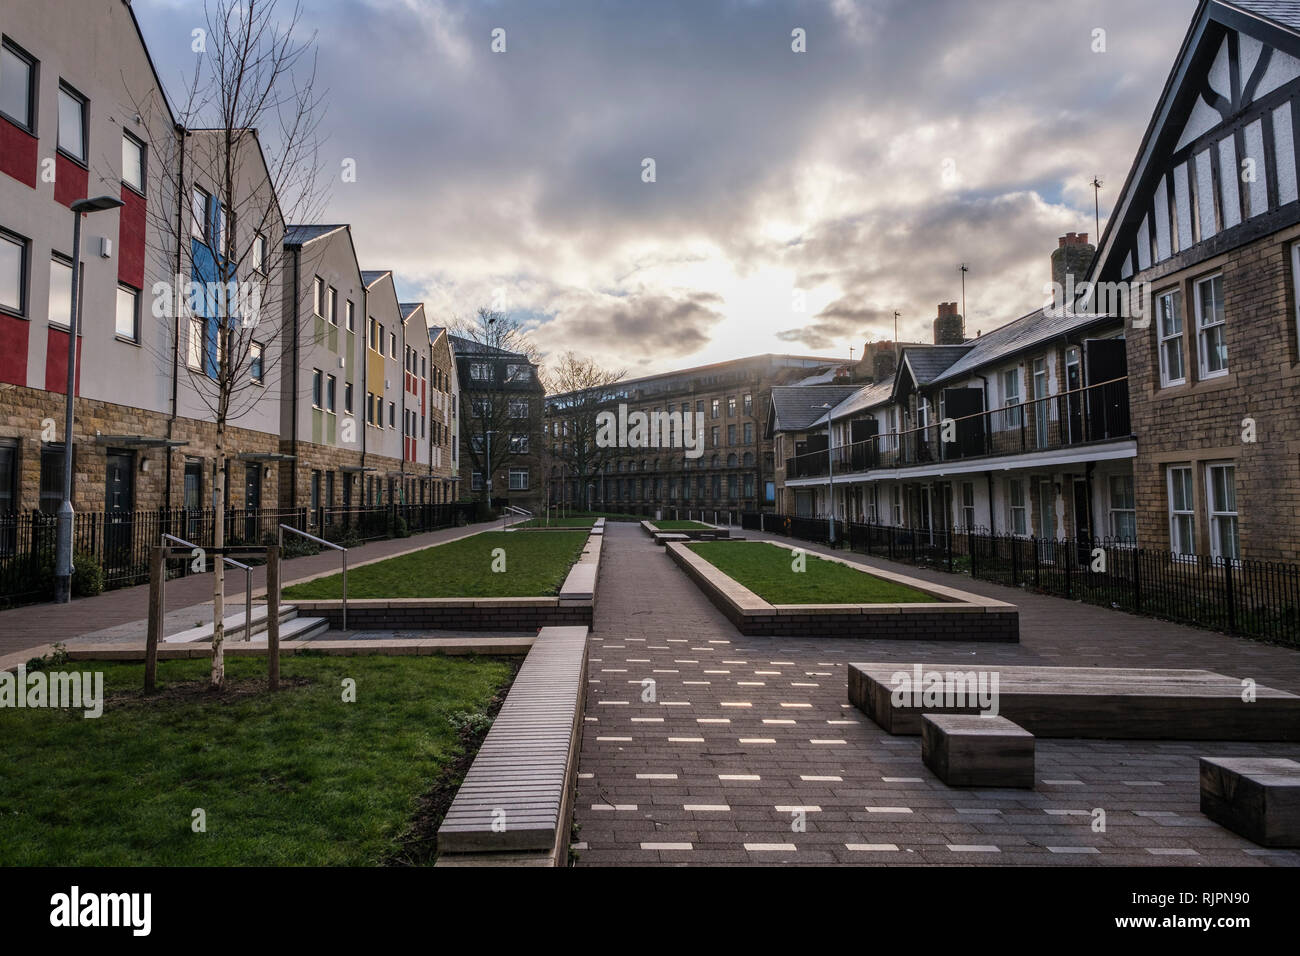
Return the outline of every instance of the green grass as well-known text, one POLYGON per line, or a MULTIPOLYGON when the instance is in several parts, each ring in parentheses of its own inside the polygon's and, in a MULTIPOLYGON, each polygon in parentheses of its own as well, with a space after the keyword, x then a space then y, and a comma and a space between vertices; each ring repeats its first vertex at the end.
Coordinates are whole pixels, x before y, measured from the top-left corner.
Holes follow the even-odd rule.
MULTIPOLYGON (((576 562, 589 535, 577 530, 536 535, 511 532, 487 532, 349 570, 348 598, 491 597, 547 596, 557 594, 572 565, 576 562), (494 549, 504 549, 505 571, 493 572, 494 549)), ((336 599, 341 597, 341 574, 286 587, 283 592, 285 599, 336 599)))
POLYGON ((790 550, 765 542, 700 542, 687 546, 727 575, 771 604, 850 604, 927 603, 939 600, 922 591, 807 554, 805 571, 793 571, 794 556, 790 550))
POLYGON ((57 670, 103 671, 106 702, 100 719, 85 719, 80 710, 0 708, 0 864, 13 866, 372 865, 394 852, 417 812, 417 801, 462 754, 462 741, 446 718, 457 711, 482 712, 514 672, 514 664, 501 659, 465 657, 294 657, 282 660, 282 680, 296 683, 272 694, 244 683, 265 677, 266 659, 226 659, 230 695, 222 699, 205 692, 209 661, 160 662, 161 697, 141 698, 143 665, 99 662, 57 666, 57 670), (356 702, 343 703, 341 687, 345 678, 356 680, 356 702), (206 833, 192 831, 194 809, 206 813, 206 833))
POLYGON ((686 530, 708 530, 713 528, 714 526, 701 522, 690 520, 659 520, 652 522, 652 526, 661 531, 686 530))
POLYGON ((520 529, 538 528, 542 527, 588 529, 594 527, 596 518, 576 516, 557 517, 552 516, 549 520, 545 517, 535 518, 511 526, 520 529))

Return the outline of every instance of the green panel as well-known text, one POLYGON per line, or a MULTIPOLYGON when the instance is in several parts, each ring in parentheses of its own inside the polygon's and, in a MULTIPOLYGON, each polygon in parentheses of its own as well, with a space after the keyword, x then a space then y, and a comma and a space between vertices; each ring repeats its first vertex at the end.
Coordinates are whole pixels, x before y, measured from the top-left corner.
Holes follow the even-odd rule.
POLYGON ((339 345, 339 331, 337 326, 331 325, 328 328, 328 346, 330 351, 337 354, 339 345))
POLYGON ((325 417, 326 439, 325 443, 332 445, 336 444, 337 420, 337 416, 332 413, 326 413, 325 417))
POLYGON ((326 333, 325 332, 326 324, 322 318, 313 316, 313 336, 314 344, 319 346, 324 342, 326 333))
POLYGON ((323 429, 323 421, 324 413, 322 410, 313 408, 312 413, 312 443, 321 444, 321 437, 323 429))

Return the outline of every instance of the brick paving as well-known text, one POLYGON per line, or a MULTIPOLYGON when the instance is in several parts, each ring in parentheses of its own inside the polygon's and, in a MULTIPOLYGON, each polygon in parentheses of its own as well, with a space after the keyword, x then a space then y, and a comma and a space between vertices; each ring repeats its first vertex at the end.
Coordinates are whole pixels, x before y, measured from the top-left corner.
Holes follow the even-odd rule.
POLYGON ((862 562, 1015 602, 1021 608, 1021 644, 927 643, 742 636, 636 525, 611 524, 606 531, 576 806, 578 865, 695 864, 1205 865, 1300 865, 1300 852, 1264 850, 1204 818, 1198 811, 1198 755, 1300 757, 1300 744, 1038 740, 1036 790, 950 789, 921 764, 919 737, 890 737, 846 703, 846 663, 853 660, 954 662, 967 668, 1005 664, 1203 668, 1300 693, 1300 652, 872 559, 862 562), (1096 809, 1105 811, 1105 832, 1092 828, 1096 809), (654 680, 654 701, 642 700, 645 679, 654 680))
MULTIPOLYGON (((105 639, 142 639, 148 611, 148 585, 113 590, 94 597, 75 600, 66 605, 40 604, 0 611, 0 656, 63 642, 100 635, 105 639)), ((165 590, 170 622, 188 622, 182 626, 191 626, 195 614, 207 619, 211 618, 212 580, 211 573, 170 580, 165 590)), ((472 533, 500 528, 500 521, 439 530, 402 539, 379 540, 349 551, 352 566, 443 542, 472 533)), ((331 550, 285 562, 282 575, 285 584, 324 573, 336 573, 340 567, 340 555, 331 550)), ((244 572, 227 568, 226 591, 227 615, 243 610, 244 572)), ((252 578, 255 595, 265 587, 265 567, 253 568, 252 578)))

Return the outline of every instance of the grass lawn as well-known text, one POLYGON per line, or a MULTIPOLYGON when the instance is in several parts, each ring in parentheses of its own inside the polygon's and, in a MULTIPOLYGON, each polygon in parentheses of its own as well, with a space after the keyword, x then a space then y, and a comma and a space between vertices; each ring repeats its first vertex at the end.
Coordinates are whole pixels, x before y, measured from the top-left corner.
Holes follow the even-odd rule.
POLYGON ((485 713, 516 667, 506 659, 463 657, 291 657, 282 660, 283 689, 274 695, 265 691, 265 659, 227 658, 228 689, 222 696, 206 692, 207 660, 160 662, 160 695, 142 698, 143 664, 80 662, 51 670, 103 671, 105 702, 101 718, 85 720, 81 710, 0 708, 0 864, 13 866, 372 865, 411 849, 403 844, 428 794, 463 760, 463 740, 447 718, 457 712, 485 713), (343 679, 356 680, 355 703, 342 702, 343 679), (206 813, 206 833, 191 828, 195 808, 206 813))
MULTIPOLYGON (((557 594, 572 565, 576 562, 589 535, 583 531, 559 532, 536 535, 497 531, 483 533, 349 570, 348 598, 489 597, 547 596, 557 594), (493 572, 494 549, 504 549, 505 572, 493 572)), ((341 598, 341 575, 333 575, 284 588, 285 599, 332 599, 341 598)))
POLYGON ((687 546, 730 577, 772 604, 864 604, 937 602, 937 598, 916 589, 807 554, 805 571, 793 571, 793 553, 787 549, 765 542, 700 542, 687 546))
POLYGON ((531 519, 511 526, 522 529, 545 527, 553 527, 583 529, 592 529, 597 518, 576 516, 557 517, 553 516, 549 520, 544 517, 531 519))
POLYGON ((708 530, 714 526, 705 523, 692 520, 660 520, 652 522, 653 527, 661 531, 690 530, 708 530))

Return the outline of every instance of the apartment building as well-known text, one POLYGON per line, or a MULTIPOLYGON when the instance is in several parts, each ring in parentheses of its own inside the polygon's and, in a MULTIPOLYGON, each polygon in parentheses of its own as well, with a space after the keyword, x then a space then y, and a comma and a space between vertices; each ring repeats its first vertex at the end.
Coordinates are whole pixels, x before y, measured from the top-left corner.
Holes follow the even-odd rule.
POLYGON ((703 442, 699 454, 688 455, 682 447, 619 447, 601 456, 598 471, 581 479, 573 473, 572 456, 565 453, 571 440, 573 395, 548 395, 545 430, 552 452, 550 497, 553 503, 580 503, 588 499, 603 510, 642 514, 663 513, 667 510, 754 510, 775 503, 776 490, 772 443, 764 431, 772 389, 782 383, 850 377, 849 363, 831 358, 766 354, 620 382, 603 391, 601 406, 615 412, 624 405, 629 413, 689 415, 703 442))
MULTIPOLYGON (((928 535, 953 528, 1045 537, 1135 537, 1133 462, 1137 448, 1128 407, 1123 320, 1049 305, 969 340, 954 303, 941 303, 935 321, 935 344, 902 346, 895 375, 849 391, 831 386, 777 389, 768 426, 776 444, 780 511, 803 515, 833 515, 840 519, 909 527, 928 535)), ((1080 282, 1094 251, 1084 235, 1063 236, 1052 256, 1052 280, 1061 288, 1080 282)))
POLYGON ((1297 132, 1300 128, 1300 17, 1294 5, 1251 0, 1207 0, 1199 5, 1101 240, 1093 277, 1102 282, 1147 283, 1155 301, 1154 315, 1127 322, 1128 357, 1133 423, 1139 447, 1134 467, 1138 539, 1146 545, 1188 555, 1294 561, 1300 557, 1300 448, 1294 410, 1300 406, 1300 190, 1297 186, 1297 132))
POLYGON ((542 437, 544 394, 537 367, 526 355, 492 346, 457 334, 448 336, 455 361, 463 414, 459 427, 460 498, 467 500, 489 499, 495 507, 509 505, 535 511, 542 502, 540 446, 542 437))
POLYGON ((430 392, 428 437, 430 474, 432 479, 430 493, 432 503, 443 504, 455 501, 459 498, 459 428, 458 401, 460 390, 457 366, 451 344, 451 336, 445 327, 429 326, 428 332, 430 349, 429 368, 429 386, 430 392))

